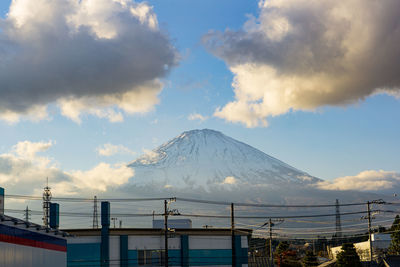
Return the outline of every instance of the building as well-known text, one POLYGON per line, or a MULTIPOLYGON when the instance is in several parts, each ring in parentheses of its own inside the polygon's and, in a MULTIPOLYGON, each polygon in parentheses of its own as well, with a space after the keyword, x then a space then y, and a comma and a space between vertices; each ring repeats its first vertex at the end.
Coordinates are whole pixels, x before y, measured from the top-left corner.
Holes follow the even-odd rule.
POLYGON ((103 267, 116 266, 126 267, 131 266, 164 266, 167 262, 169 266, 230 266, 241 267, 248 266, 248 239, 253 231, 246 229, 237 229, 233 232, 228 228, 221 229, 215 228, 192 228, 191 220, 169 220, 167 240, 165 237, 165 231, 157 224, 153 225, 158 228, 116 228, 110 229, 110 203, 106 202, 101 202, 101 229, 72 229, 62 231, 58 230, 59 222, 59 204, 50 202, 49 209, 49 224, 50 228, 4 215, 4 190, 0 187, 0 266, 15 267, 32 267, 99 266, 103 267))
MULTIPOLYGON (((166 258, 165 241, 165 233, 163 229, 147 228, 109 228, 110 223, 109 212, 110 207, 108 202, 102 202, 102 229, 70 229, 65 231, 73 236, 67 238, 68 247, 67 260, 67 266, 119 266, 123 267, 134 266, 164 266, 166 258)), ((214 228, 191 228, 187 229, 172 229, 168 236, 168 266, 233 266, 232 262, 235 261, 235 267, 248 265, 248 238, 251 234, 251 230, 245 229, 236 229, 233 241, 231 230, 214 228)))
MULTIPOLYGON (((391 242, 391 239, 390 234, 379 233, 377 234, 371 234, 371 239, 372 247, 374 258, 378 254, 387 250, 391 242)), ((353 243, 359 256, 361 261, 369 261, 370 259, 370 244, 369 240, 364 242, 353 243)), ((336 259, 336 255, 341 251, 341 246, 336 246, 338 247, 334 247, 330 248, 329 255, 332 259, 336 259)))
MULTIPOLYGON (((168 228, 181 229, 187 229, 192 228, 192 221, 189 219, 169 219, 167 223, 168 224, 168 228)), ((153 223, 153 228, 158 229, 162 229, 165 227, 164 222, 164 220, 153 220, 152 225, 153 223)))
MULTIPOLYGON (((177 229, 168 239, 168 246, 169 266, 232 266, 232 252, 231 231, 228 229, 177 229)), ((108 249, 109 253, 109 266, 164 266, 165 250, 164 232, 160 229, 142 228, 143 229, 126 228, 116 228, 114 229, 109 229, 109 245, 108 249)), ((102 244, 101 229, 72 229, 67 231, 74 237, 68 237, 68 266, 101 266, 102 252, 102 244)), ((237 262, 237 266, 247 266, 248 260, 248 235, 252 233, 248 230, 240 229, 240 234, 235 236, 235 246, 237 262)))
POLYGON ((34 267, 38 266, 43 267, 62 267, 66 266, 67 260, 67 242, 65 237, 66 233, 53 229, 48 228, 12 217, 4 215, 4 189, 0 188, 1 209, 0 212, 0 266, 15 267, 34 267))

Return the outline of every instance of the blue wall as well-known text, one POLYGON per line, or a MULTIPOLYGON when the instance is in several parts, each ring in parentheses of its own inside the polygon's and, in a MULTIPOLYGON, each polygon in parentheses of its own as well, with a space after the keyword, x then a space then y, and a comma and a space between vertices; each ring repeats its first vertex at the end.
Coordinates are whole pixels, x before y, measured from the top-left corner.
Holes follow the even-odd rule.
MULTIPOLYGON (((182 250, 172 249, 169 250, 169 266, 196 266, 219 265, 232 265, 232 253, 231 249, 188 249, 188 236, 181 236, 181 244, 182 250)), ((69 267, 78 266, 101 266, 100 262, 101 254, 101 243, 85 243, 83 244, 69 244, 68 249, 67 258, 69 267)), ((120 238, 120 259, 122 260, 120 266, 125 267, 134 267, 138 266, 138 250, 128 250, 128 236, 122 235, 120 238)), ((240 236, 236 236, 236 252, 238 267, 242 264, 247 264, 248 260, 247 256, 248 250, 247 248, 241 248, 240 236)), ((155 258, 152 264, 156 263, 155 258)))
POLYGON ((201 266, 212 265, 210 264, 217 265, 231 265, 232 263, 232 254, 230 249, 217 249, 219 250, 213 249, 197 249, 195 250, 189 250, 189 264, 192 265, 201 266))
POLYGON ((68 244, 67 249, 67 266, 91 266, 95 267, 100 266, 100 243, 85 243, 81 244, 68 244))

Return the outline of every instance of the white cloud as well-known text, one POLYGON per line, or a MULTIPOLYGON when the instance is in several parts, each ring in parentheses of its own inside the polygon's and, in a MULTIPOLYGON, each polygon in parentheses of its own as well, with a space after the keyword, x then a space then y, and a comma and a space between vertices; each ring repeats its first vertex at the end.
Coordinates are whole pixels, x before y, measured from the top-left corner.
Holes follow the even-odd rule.
POLYGON ((159 154, 158 152, 152 150, 144 149, 143 148, 143 153, 145 153, 136 160, 142 164, 151 164, 156 161, 160 159, 159 158, 163 156, 163 154, 159 154))
POLYGON ((107 143, 96 149, 99 155, 104 156, 111 156, 117 154, 130 154, 132 155, 137 154, 126 147, 122 145, 115 145, 108 143, 107 143))
POLYGON ((101 163, 93 168, 87 171, 76 171, 68 172, 72 178, 71 184, 77 187, 82 190, 88 188, 94 190, 102 191, 106 191, 108 187, 113 187, 122 185, 128 182, 128 179, 134 175, 134 171, 130 168, 125 165, 121 164, 112 165, 104 163, 101 163))
POLYGON ((227 184, 232 185, 237 184, 237 179, 235 177, 231 176, 227 176, 222 183, 223 184, 227 184))
POLYGON ((25 111, 21 113, 22 112, 16 112, 9 110, 5 110, 4 112, 0 112, 0 120, 2 120, 8 123, 9 124, 13 124, 17 123, 21 120, 27 120, 31 121, 36 122, 47 119, 49 119, 49 117, 47 111, 47 107, 45 106, 36 105, 31 107, 25 111))
POLYGON ((37 142, 25 141, 21 141, 14 145, 12 151, 18 156, 22 158, 26 158, 31 159, 35 158, 38 152, 42 152, 47 150, 55 144, 56 143, 52 141, 44 142, 37 142))
POLYGON ((204 116, 200 114, 196 113, 193 113, 189 115, 188 118, 188 119, 193 121, 194 120, 198 120, 202 122, 207 120, 209 118, 206 116, 204 116))
POLYGON ((134 171, 123 164, 118 164, 112 165, 104 163, 100 163, 93 168, 85 171, 80 170, 64 171, 58 168, 56 162, 48 157, 42 156, 38 156, 37 153, 46 151, 56 143, 52 141, 46 142, 37 142, 23 141, 13 146, 9 153, 0 154, 0 184, 9 191, 16 191, 20 194, 41 194, 42 188, 45 182, 46 177, 48 177, 53 193, 59 195, 88 194, 95 191, 105 191, 110 188, 122 185, 127 182, 130 177, 134 176, 134 171))
POLYGON ((116 107, 119 110, 121 110, 128 114, 143 113, 151 111, 155 105, 159 103, 158 95, 162 89, 162 83, 157 80, 144 86, 141 86, 135 90, 120 94, 108 94, 101 96, 84 97, 78 98, 71 97, 58 100, 58 105, 60 108, 62 115, 78 123, 81 123, 81 114, 84 113, 96 116, 100 118, 106 118, 111 122, 122 122, 124 119, 122 113, 116 110, 112 106, 116 107))
POLYGON ((46 108, 49 103, 57 103, 63 115, 79 123, 82 113, 109 119, 112 123, 123 121, 123 113, 131 114, 147 112, 159 102, 158 95, 164 87, 160 81, 178 62, 177 52, 172 46, 168 36, 159 29, 156 15, 149 4, 125 0, 60 0, 56 1, 46 0, 31 1, 27 0, 12 1, 7 18, 0 20, 0 118, 12 124, 22 119, 40 120, 48 117, 46 108))
POLYGON ((371 95, 383 88, 392 95, 397 95, 400 90, 400 76, 398 72, 400 68, 400 26, 398 20, 400 13, 400 2, 396 0, 379 1, 367 0, 355 0, 343 1, 270 0, 259 2, 260 12, 258 18, 250 17, 240 31, 211 32, 204 37, 204 43, 215 55, 225 60, 234 76, 232 84, 236 99, 217 109, 214 115, 232 122, 244 124, 248 127, 267 126, 267 118, 293 111, 313 111, 321 106, 334 105, 339 106, 354 103, 371 95))
POLYGON ((346 190, 369 191, 380 191, 389 189, 400 188, 400 173, 392 171, 376 170, 367 170, 360 173, 354 176, 346 176, 337 178, 331 181, 324 181, 317 184, 318 188, 326 190, 346 190))

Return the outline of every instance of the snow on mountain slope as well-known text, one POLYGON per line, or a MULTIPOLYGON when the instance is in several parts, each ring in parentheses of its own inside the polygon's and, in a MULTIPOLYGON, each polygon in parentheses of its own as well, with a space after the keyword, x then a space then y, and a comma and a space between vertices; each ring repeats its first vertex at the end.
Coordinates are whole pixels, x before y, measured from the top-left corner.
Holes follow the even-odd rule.
POLYGON ((159 188, 201 188, 207 191, 216 187, 226 187, 250 185, 260 185, 267 186, 271 189, 286 187, 290 185, 308 185, 322 180, 316 178, 266 154, 261 151, 227 136, 220 132, 208 129, 194 130, 185 132, 166 143, 133 161, 128 166, 135 169, 135 176, 129 180, 131 185, 141 186, 150 185, 159 188))

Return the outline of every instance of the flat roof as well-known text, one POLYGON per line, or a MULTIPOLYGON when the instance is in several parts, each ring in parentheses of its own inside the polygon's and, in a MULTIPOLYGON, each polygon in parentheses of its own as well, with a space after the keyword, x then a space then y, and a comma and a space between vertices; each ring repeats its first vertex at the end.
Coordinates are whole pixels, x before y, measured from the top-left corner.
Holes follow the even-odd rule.
MULTIPOLYGON (((191 228, 189 229, 176 229, 170 234, 183 235, 200 235, 227 236, 231 236, 231 229, 225 228, 191 228)), ((112 235, 164 235, 164 229, 143 228, 110 228, 109 234, 112 235)), ((61 230, 75 236, 101 236, 101 228, 96 229, 92 229, 64 229, 61 230)), ((235 228, 235 234, 244 236, 251 235, 252 231, 251 229, 235 228)))

